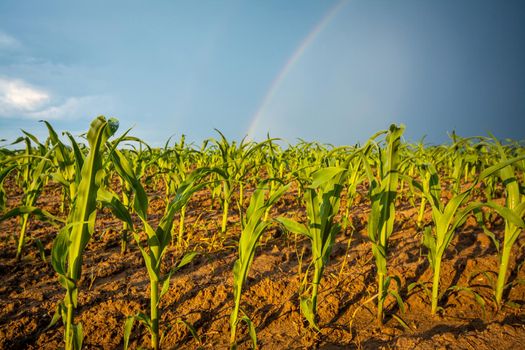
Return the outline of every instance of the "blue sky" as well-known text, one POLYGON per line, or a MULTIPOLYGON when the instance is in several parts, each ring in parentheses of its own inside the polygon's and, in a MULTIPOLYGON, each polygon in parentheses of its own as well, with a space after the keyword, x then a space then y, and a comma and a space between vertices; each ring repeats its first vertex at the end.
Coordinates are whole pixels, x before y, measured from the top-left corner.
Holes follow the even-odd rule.
POLYGON ((99 114, 118 117, 123 129, 134 126, 133 133, 154 145, 161 145, 170 136, 183 134, 197 142, 217 134, 212 130, 217 127, 230 138, 239 139, 248 134, 257 141, 267 134, 294 142, 298 138, 336 144, 352 144, 362 141, 393 122, 406 124, 406 138, 414 141, 426 134, 428 142, 437 143, 448 141, 447 132, 454 130, 461 136, 486 135, 489 131, 501 138, 525 139, 525 3, 521 1, 473 0, 449 1, 351 1, 92 1, 88 2, 3 0, 0 4, 0 138, 14 139, 22 128, 44 138, 46 130, 38 120, 47 119, 59 130, 68 130, 78 134, 86 130, 91 119, 99 114))

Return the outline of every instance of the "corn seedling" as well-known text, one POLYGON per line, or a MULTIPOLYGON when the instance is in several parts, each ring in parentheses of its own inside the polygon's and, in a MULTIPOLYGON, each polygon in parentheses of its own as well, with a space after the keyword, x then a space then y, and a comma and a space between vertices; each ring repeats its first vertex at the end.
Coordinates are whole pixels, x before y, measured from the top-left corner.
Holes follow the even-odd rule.
MULTIPOLYGON (((518 237, 525 227, 523 219, 525 215, 525 196, 523 193, 523 186, 519 181, 519 177, 513 165, 509 164, 499 170, 498 174, 501 180, 505 184, 506 194, 507 193, 505 206, 501 206, 493 201, 489 201, 485 204, 491 207, 499 213, 505 220, 505 227, 503 241, 503 248, 499 250, 500 260, 495 292, 495 297, 498 307, 501 307, 503 293, 506 287, 507 272, 512 248, 518 237)), ((508 158, 502 145, 495 139, 497 150, 504 165, 509 162, 508 158)), ((510 160, 510 163, 523 159, 525 156, 521 156, 510 160)))
MULTIPOLYGON (((427 257, 433 272, 432 290, 431 299, 431 313, 435 314, 438 309, 438 303, 440 298, 439 289, 440 274, 443 255, 451 241, 455 232, 464 222, 466 218, 471 211, 483 205, 497 206, 493 203, 486 204, 478 203, 471 203, 466 208, 460 209, 461 205, 465 202, 475 185, 481 180, 490 176, 502 168, 505 169, 510 166, 508 162, 501 162, 483 171, 472 185, 462 192, 456 195, 445 204, 442 202, 441 187, 438 174, 434 166, 430 164, 425 164, 420 167, 421 171, 422 185, 415 181, 413 183, 423 194, 432 208, 433 227, 428 226, 424 228, 423 243, 428 249, 428 253, 427 257)), ((508 213, 502 208, 497 208, 501 212, 508 213)))
MULTIPOLYGON (((164 153, 159 158, 157 162, 161 170, 161 173, 165 183, 166 199, 168 203, 172 193, 176 193, 177 187, 186 180, 186 177, 189 173, 190 160, 189 158, 191 150, 185 149, 185 135, 182 135, 178 144, 175 144, 173 148, 169 148, 169 139, 164 146, 164 153)), ((179 217, 178 234, 175 236, 175 225, 173 228, 173 236, 171 237, 177 237, 177 246, 182 247, 184 229, 184 225, 186 213, 186 206, 183 206, 180 211, 179 217)))
POLYGON ((300 302, 301 311, 311 327, 319 331, 319 328, 316 320, 317 310, 317 303, 319 286, 325 266, 328 263, 335 237, 340 230, 340 226, 334 220, 335 215, 338 213, 341 193, 346 177, 347 168, 338 167, 328 167, 316 171, 312 173, 312 184, 305 189, 304 196, 308 221, 306 226, 290 219, 282 217, 277 219, 288 231, 304 235, 310 239, 312 250, 312 263, 314 267, 314 271, 311 284, 312 287, 310 297, 301 297, 300 302))
POLYGON ((233 269, 234 283, 234 306, 230 318, 230 327, 231 331, 230 340, 231 349, 236 349, 236 334, 237 326, 239 321, 244 321, 248 324, 249 332, 255 347, 257 346, 255 328, 247 315, 245 315, 239 320, 240 301, 242 292, 242 288, 247 278, 248 272, 254 257, 255 251, 261 236, 270 222, 264 221, 264 216, 267 211, 281 196, 290 186, 281 186, 271 194, 267 200, 265 199, 268 183, 263 181, 257 188, 252 195, 249 206, 243 219, 242 226, 242 230, 238 246, 238 259, 235 261, 233 269))
POLYGON ((353 232, 354 228, 351 218, 351 209, 354 203, 357 193, 357 186, 363 181, 365 177, 363 173, 363 168, 361 167, 362 159, 361 157, 355 157, 355 162, 348 162, 349 175, 347 180, 346 189, 346 203, 345 210, 342 223, 342 227, 343 231, 347 230, 347 229, 350 224, 350 228, 353 232))
POLYGON ((222 185, 222 209, 223 211, 221 225, 221 233, 225 234, 226 230, 229 210, 232 195, 238 184, 239 188, 239 204, 242 208, 244 182, 244 178, 249 174, 254 165, 250 158, 256 151, 264 146, 267 142, 271 142, 271 139, 258 143, 245 142, 244 138, 238 147, 235 141, 230 143, 226 138, 219 130, 215 129, 220 134, 221 140, 212 139, 219 150, 222 162, 218 166, 216 172, 221 179, 222 185))
POLYGON ((75 196, 80 180, 80 171, 82 168, 84 157, 73 137, 69 133, 68 135, 72 144, 72 149, 68 149, 62 142, 53 128, 47 121, 40 121, 44 122, 48 129, 50 142, 54 149, 52 160, 56 170, 50 176, 63 187, 61 206, 61 212, 64 212, 64 207, 66 203, 70 203, 75 196))
POLYGON ((6 195, 4 188, 4 181, 6 177, 10 174, 12 170, 14 170, 17 166, 16 164, 12 164, 10 165, 6 165, 6 166, 0 173, 0 213, 4 211, 6 204, 7 200, 6 195))
POLYGON ((30 210, 27 208, 33 208, 41 192, 43 186, 47 180, 50 163, 49 157, 53 149, 47 150, 45 146, 40 143, 34 136, 24 131, 26 137, 21 138, 26 144, 25 154, 15 158, 16 160, 20 161, 18 169, 21 176, 21 184, 24 189, 24 195, 22 201, 22 205, 23 209, 19 211, 16 208, 7 213, 4 218, 10 217, 19 214, 21 227, 19 232, 16 256, 17 260, 21 259, 23 250, 26 240, 26 236, 30 215, 33 213, 42 213, 37 210, 30 210), (33 155, 33 149, 31 145, 32 139, 38 146, 38 153, 33 155))
MULTIPOLYGON (((138 181, 144 174, 145 168, 157 159, 153 157, 147 161, 147 155, 151 153, 151 149, 147 146, 149 152, 143 151, 141 145, 145 143, 137 138, 126 135, 129 130, 111 144, 110 155, 109 159, 114 159, 114 153, 118 145, 125 141, 134 141, 139 142, 140 149, 138 151, 134 150, 122 150, 121 153, 126 155, 125 159, 126 159, 133 175, 133 181, 138 181)), ((134 195, 134 201, 144 201, 146 194, 141 189, 137 189, 132 186, 130 181, 126 181, 124 176, 119 176, 119 179, 121 187, 121 204, 129 213, 133 204, 132 198, 134 195)), ((126 250, 129 239, 129 234, 133 229, 133 224, 121 218, 122 223, 121 238, 121 253, 124 254, 126 250)), ((115 211, 114 207, 110 205, 113 211, 115 211)), ((114 204, 118 202, 113 199, 114 204)))
POLYGON ((53 267, 59 276, 59 282, 67 290, 64 300, 58 305, 56 314, 53 318, 51 325, 55 324, 61 315, 65 328, 64 338, 66 350, 81 349, 83 338, 82 324, 74 324, 74 310, 77 306, 78 290, 78 283, 81 277, 83 253, 90 239, 94 229, 96 214, 97 194, 104 171, 102 165, 102 153, 106 140, 118 129, 118 122, 111 118, 108 122, 104 117, 100 116, 93 121, 87 135, 87 139, 89 143, 89 152, 84 162, 81 172, 81 177, 77 192, 65 227, 60 230, 54 242, 51 254, 53 267))
POLYGON ((369 215, 368 228, 368 236, 372 243, 372 251, 374 256, 377 269, 378 281, 378 297, 377 320, 380 325, 383 323, 383 308, 384 302, 388 294, 390 294, 395 297, 401 306, 402 302, 396 291, 388 290, 392 278, 400 283, 395 277, 387 276, 388 240, 393 231, 395 216, 395 200, 397 192, 398 180, 399 175, 398 171, 400 140, 404 130, 404 126, 391 125, 386 137, 387 147, 384 151, 379 147, 377 147, 379 164, 377 178, 373 173, 369 163, 369 159, 366 156, 366 152, 362 152, 366 172, 370 182, 369 194, 371 202, 371 211, 369 215))
POLYGON ((427 256, 433 273, 433 277, 431 299, 431 313, 435 314, 438 308, 439 294, 439 285, 442 257, 452 239, 457 228, 463 223, 465 218, 472 208, 468 208, 464 210, 460 210, 460 206, 465 202, 469 195, 472 187, 459 194, 454 197, 445 205, 441 198, 441 188, 438 173, 432 164, 426 164, 421 167, 421 176, 423 184, 414 183, 421 191, 432 209, 433 227, 428 226, 424 228, 423 243, 429 251, 427 256))
POLYGON ((190 253, 184 256, 178 266, 165 275, 162 275, 161 270, 162 259, 172 239, 172 228, 175 214, 180 211, 194 193, 205 185, 197 182, 208 170, 197 170, 187 177, 186 181, 179 186, 174 198, 168 205, 156 229, 152 227, 147 218, 147 212, 149 205, 149 200, 142 185, 129 161, 118 149, 112 151, 112 157, 117 173, 134 189, 135 195, 133 208, 141 220, 143 228, 147 236, 147 249, 143 247, 139 235, 134 232, 134 237, 143 257, 150 281, 150 312, 149 316, 142 313, 127 319, 125 327, 125 344, 127 344, 133 323, 135 319, 143 323, 148 329, 151 335, 151 347, 155 350, 159 349, 160 343, 159 322, 160 316, 159 301, 169 290, 171 276, 174 272, 190 262, 196 254, 190 253))

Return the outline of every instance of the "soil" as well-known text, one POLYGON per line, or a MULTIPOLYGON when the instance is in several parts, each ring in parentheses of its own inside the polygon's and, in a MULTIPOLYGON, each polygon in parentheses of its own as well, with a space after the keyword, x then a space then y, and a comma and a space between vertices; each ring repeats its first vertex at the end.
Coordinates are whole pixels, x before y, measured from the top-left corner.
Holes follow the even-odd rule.
MULTIPOLYGON (((300 284, 311 257, 308 240, 285 232, 274 224, 266 231, 257 250, 241 299, 242 308, 255 325, 259 349, 520 349, 525 345, 525 286, 519 283, 525 279, 525 273, 518 270, 525 259, 523 234, 515 245, 510 266, 510 281, 516 284, 503 296, 508 303, 500 310, 496 311, 491 283, 497 271, 498 257, 494 245, 471 217, 458 232, 447 250, 442 264, 440 313, 432 317, 430 313, 430 301, 423 284, 431 281, 431 271, 421 243, 421 230, 416 227, 417 209, 403 196, 398 200, 395 231, 389 242, 389 274, 398 276, 401 283, 398 291, 404 302, 404 313, 393 298, 387 298, 385 325, 377 326, 374 295, 377 291, 375 266, 366 229, 369 204, 363 188, 352 209, 350 218, 354 225, 338 235, 331 257, 320 286, 318 312, 320 332, 310 329, 299 311, 300 284), (461 291, 453 291, 450 286, 467 287, 461 291), (409 291, 409 284, 420 283, 409 291)), ((201 254, 172 276, 170 289, 160 302, 162 341, 162 349, 227 349, 229 345, 229 316, 233 306, 232 266, 237 257, 235 244, 240 232, 237 211, 231 210, 227 235, 219 235, 221 209, 210 201, 210 194, 204 191, 196 194, 188 205, 184 233, 190 242, 186 248, 170 247, 164 259, 165 271, 175 265, 186 251, 197 251, 201 254), (199 339, 195 339, 183 321, 192 325, 199 339)), ((18 219, 14 218, 0 224, 0 349, 56 349, 63 346, 63 327, 61 322, 48 328, 58 302, 65 296, 49 261, 52 244, 58 228, 31 218, 24 255, 21 261, 15 260, 18 219), (45 256, 44 261, 35 243, 37 238, 43 243, 45 256)), ((114 349, 123 347, 123 328, 126 317, 149 310, 149 280, 141 255, 135 242, 130 242, 124 255, 120 252, 121 224, 105 209, 98 211, 95 232, 85 252, 75 322, 83 323, 85 349, 114 349)), ((304 221, 305 214, 296 192, 290 192, 271 211, 272 218, 281 215, 304 221)), ((46 185, 37 205, 60 216, 61 187, 53 183, 46 185)), ((149 332, 136 322, 130 340, 130 349, 149 348, 149 332)), ((156 225, 164 209, 163 191, 149 189, 149 195, 159 197, 150 204, 150 218, 156 225)), ((8 208, 16 206, 20 201, 22 192, 11 179, 6 179, 8 208)), ((239 349, 250 349, 252 344, 244 322, 238 331, 239 349)), ((500 238, 504 228, 502 220, 494 218, 492 229, 500 238)), ((432 220, 428 211, 424 217, 427 224, 432 220)))

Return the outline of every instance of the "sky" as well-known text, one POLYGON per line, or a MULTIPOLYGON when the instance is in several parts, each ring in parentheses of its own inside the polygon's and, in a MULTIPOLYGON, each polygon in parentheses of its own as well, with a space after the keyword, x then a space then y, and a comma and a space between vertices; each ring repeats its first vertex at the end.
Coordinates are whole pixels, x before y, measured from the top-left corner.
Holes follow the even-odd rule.
POLYGON ((121 131, 133 127, 132 134, 160 147, 172 135, 176 138, 183 134, 196 143, 218 135, 213 128, 221 130, 229 139, 265 139, 267 134, 294 143, 299 139, 339 145, 349 145, 366 141, 370 136, 394 123, 406 124, 405 139, 416 142, 426 135, 426 141, 435 144, 449 141, 448 134, 454 130, 461 136, 487 135, 488 131, 500 138, 525 140, 525 2, 517 0, 450 0, 432 1, 410 0, 352 0, 152 1, 102 1, 78 2, 51 0, 1 0, 0 5, 0 139, 12 141, 25 130, 43 138, 48 134, 41 118, 50 121, 57 131, 69 131, 77 135, 86 132, 92 119, 99 115, 120 119, 121 131))

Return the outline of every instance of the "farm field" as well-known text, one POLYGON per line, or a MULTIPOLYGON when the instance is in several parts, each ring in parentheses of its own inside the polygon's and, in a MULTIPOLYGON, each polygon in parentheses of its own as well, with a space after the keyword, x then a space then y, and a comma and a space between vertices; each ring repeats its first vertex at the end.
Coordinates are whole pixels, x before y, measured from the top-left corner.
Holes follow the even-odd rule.
POLYGON ((277 140, 231 142, 220 133, 198 145, 185 144, 184 138, 169 141, 164 148, 151 148, 129 133, 116 132, 117 122, 100 117, 94 120, 85 139, 69 137, 60 140, 50 124, 48 140, 38 140, 31 134, 23 134, 14 147, 0 148, 0 276, 0 349, 113 349, 117 348, 208 349, 248 348, 273 349, 519 349, 525 342, 525 313, 524 230, 525 196, 524 182, 525 150, 519 142, 500 142, 489 137, 462 138, 452 133, 450 144, 435 146, 408 143, 402 138, 404 126, 394 126, 372 137, 364 146, 340 147, 304 142, 286 146, 277 140))

